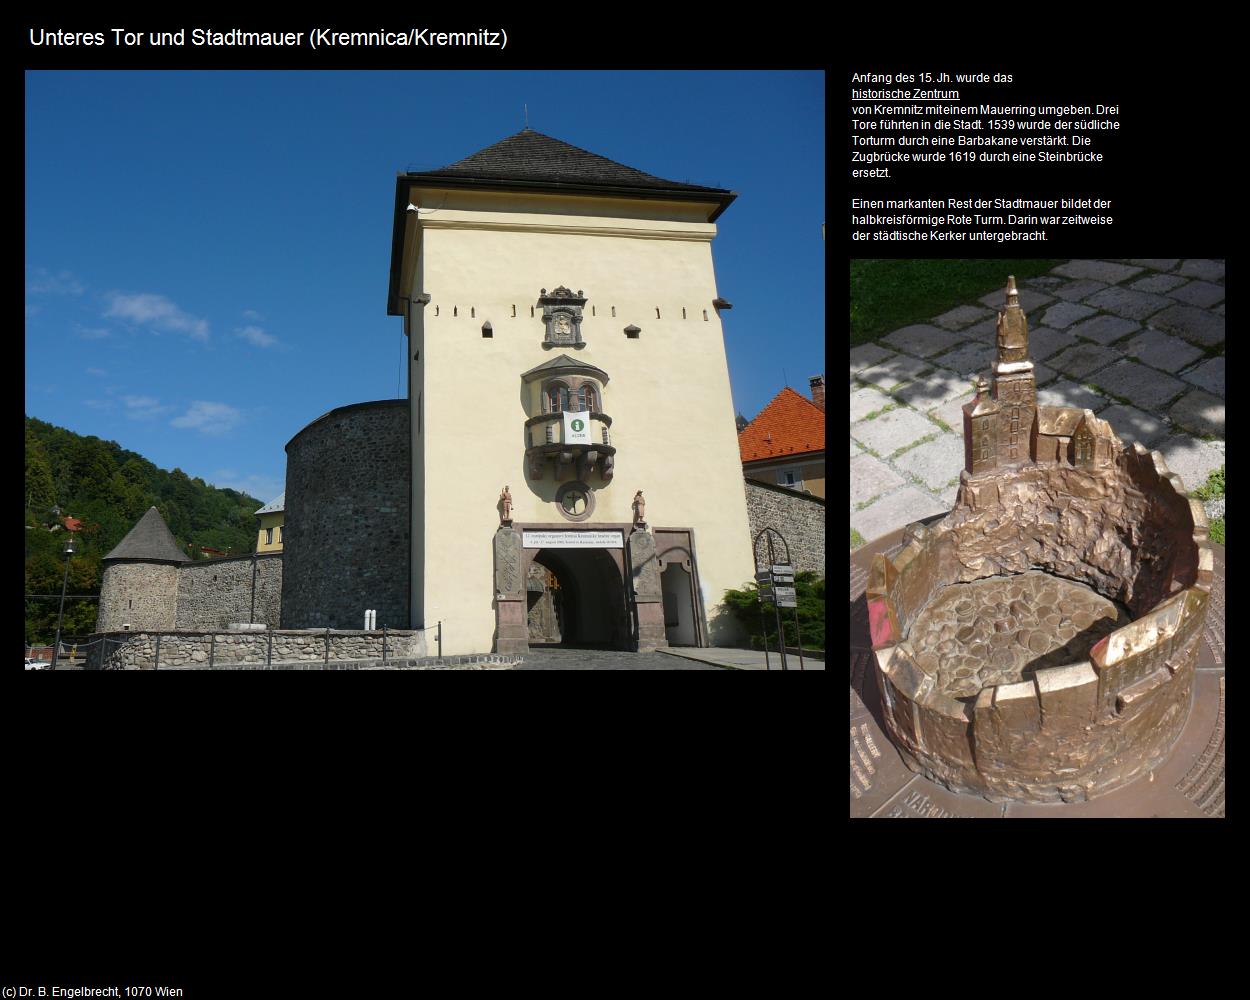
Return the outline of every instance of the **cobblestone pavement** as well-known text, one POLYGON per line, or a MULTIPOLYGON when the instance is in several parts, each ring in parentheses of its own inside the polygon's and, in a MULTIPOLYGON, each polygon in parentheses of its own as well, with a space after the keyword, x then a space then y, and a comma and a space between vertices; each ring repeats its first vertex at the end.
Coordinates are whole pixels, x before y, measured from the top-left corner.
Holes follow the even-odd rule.
POLYGON ((524 655, 524 662, 518 664, 512 669, 519 670, 537 669, 556 670, 719 670, 726 668, 655 652, 647 653, 634 653, 614 650, 545 648, 532 650, 524 655))
MULTIPOLYGON (((1224 260, 1194 259, 1068 260, 1043 276, 1020 281, 1021 303, 1028 315, 1030 355, 1035 365, 1039 404, 1087 407, 1109 422, 1121 439, 1161 451, 1168 465, 1192 491, 1225 462, 1224 260)), ((973 398, 972 377, 988 373, 994 357, 994 312, 1005 304, 1003 289, 850 350, 850 526, 867 542, 916 520, 951 509, 963 465, 962 404, 973 398)))

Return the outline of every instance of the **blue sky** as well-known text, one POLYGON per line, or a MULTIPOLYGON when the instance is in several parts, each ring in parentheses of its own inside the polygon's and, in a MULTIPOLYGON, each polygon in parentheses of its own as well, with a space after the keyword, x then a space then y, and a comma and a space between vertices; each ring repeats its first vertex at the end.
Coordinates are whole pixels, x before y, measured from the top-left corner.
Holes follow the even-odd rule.
POLYGON ((816 72, 275 72, 29 72, 25 81, 26 413, 81 433, 112 439, 158 464, 269 500, 284 488, 285 443, 308 422, 337 405, 395 396, 403 355, 401 319, 385 315, 395 174, 444 166, 522 129, 525 102, 531 128, 664 178, 731 188, 740 196, 721 218, 713 248, 719 291, 735 308, 722 314, 736 409, 752 419, 786 383, 807 395, 807 377, 824 370, 824 74, 816 72))

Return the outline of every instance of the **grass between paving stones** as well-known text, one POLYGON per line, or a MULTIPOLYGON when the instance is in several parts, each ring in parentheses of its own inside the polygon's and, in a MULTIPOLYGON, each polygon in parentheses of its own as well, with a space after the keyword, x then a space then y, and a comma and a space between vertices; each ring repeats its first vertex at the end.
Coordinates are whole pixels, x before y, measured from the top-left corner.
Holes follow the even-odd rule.
POLYGON ((951 427, 944 421, 939 418, 932 416, 928 416, 929 420, 937 425, 944 431, 950 433, 954 433, 951 427))
POLYGON ((1192 491, 1191 495, 1196 498, 1204 500, 1214 500, 1225 496, 1225 466, 1222 465, 1218 470, 1211 472, 1203 485, 1192 491))
POLYGON ((1211 539, 1220 544, 1226 544, 1225 535, 1225 518, 1219 518, 1210 522, 1209 527, 1209 534, 1211 539))
POLYGON ((903 326, 925 322, 960 305, 972 303, 987 293, 1005 288, 1007 275, 1012 274, 1019 280, 1044 274, 1062 261, 1058 259, 954 259, 928 260, 860 259, 850 261, 850 347, 868 343, 903 326))
POLYGON ((1098 394, 1108 397, 1123 405, 1130 406, 1134 405, 1132 401, 1126 397, 1116 394, 1093 383, 1084 383, 1083 387, 1098 394))
POLYGON ((863 545, 865 542, 864 538, 852 527, 850 530, 850 548, 854 549, 863 545))
POLYGON ((938 432, 933 433, 898 449, 889 456, 891 460, 898 458, 901 455, 911 450, 934 440, 939 436, 938 432))
POLYGON ((885 413, 898 408, 904 404, 895 402, 885 406, 878 410, 872 411, 863 418, 865 420, 872 420, 885 413))

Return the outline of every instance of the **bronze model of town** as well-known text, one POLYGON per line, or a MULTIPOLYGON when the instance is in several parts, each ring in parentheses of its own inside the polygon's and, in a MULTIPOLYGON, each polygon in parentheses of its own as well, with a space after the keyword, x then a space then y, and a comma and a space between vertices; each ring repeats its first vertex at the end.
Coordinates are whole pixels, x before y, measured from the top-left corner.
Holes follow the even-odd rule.
POLYGON ((1144 774, 1166 758, 1188 715, 1193 664, 1210 587, 1212 562, 1205 517, 1157 452, 1122 445, 1110 426, 1087 409, 1038 405, 1026 323, 1014 279, 1008 278, 1005 308, 999 313, 991 381, 976 380, 976 397, 963 406, 965 464, 955 508, 936 524, 908 526, 906 547, 892 559, 876 556, 867 597, 886 727, 909 766, 950 787, 994 798, 1077 801, 1101 794, 1144 774))

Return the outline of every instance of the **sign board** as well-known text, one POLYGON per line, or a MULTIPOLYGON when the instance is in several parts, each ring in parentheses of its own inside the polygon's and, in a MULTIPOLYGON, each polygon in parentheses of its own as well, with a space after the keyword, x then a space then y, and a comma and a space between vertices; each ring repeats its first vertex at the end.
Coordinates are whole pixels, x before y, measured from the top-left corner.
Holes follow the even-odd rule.
POLYGON ((797 595, 794 587, 777 586, 773 588, 773 592, 778 599, 784 599, 795 600, 797 595))
POLYGON ((773 565, 771 568, 771 572, 775 575, 784 575, 793 576, 795 571, 793 567, 789 565, 773 565))
POLYGON ((562 548, 566 549, 589 548, 623 548, 623 536, 621 530, 575 531, 549 530, 523 530, 523 547, 528 548, 562 548))
POLYGON ((566 411, 563 415, 563 431, 562 444, 592 444, 589 415, 587 412, 570 412, 566 411))

